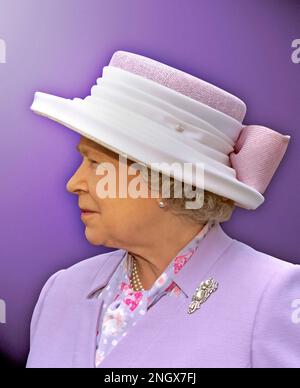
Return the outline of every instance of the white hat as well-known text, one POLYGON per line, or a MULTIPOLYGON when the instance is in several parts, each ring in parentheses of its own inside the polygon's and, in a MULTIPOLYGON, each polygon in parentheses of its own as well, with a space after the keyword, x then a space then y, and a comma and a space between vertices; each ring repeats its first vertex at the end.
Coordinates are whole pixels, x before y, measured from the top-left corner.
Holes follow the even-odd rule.
POLYGON ((97 84, 92 87, 90 95, 83 99, 79 98, 67 99, 36 91, 31 109, 35 112, 56 121, 101 145, 115 152, 152 168, 153 164, 159 164, 158 171, 190 184, 198 186, 194 170, 182 177, 182 168, 170 171, 169 166, 176 162, 180 164, 191 163, 195 166, 198 162, 204 166, 204 189, 234 200, 237 206, 253 210, 264 202, 263 194, 285 153, 290 138, 266 127, 254 125, 246 126, 242 124, 246 111, 245 103, 233 95, 217 87, 191 75, 149 58, 129 52, 117 51, 113 55, 109 64, 103 68, 102 77, 97 79, 97 84))

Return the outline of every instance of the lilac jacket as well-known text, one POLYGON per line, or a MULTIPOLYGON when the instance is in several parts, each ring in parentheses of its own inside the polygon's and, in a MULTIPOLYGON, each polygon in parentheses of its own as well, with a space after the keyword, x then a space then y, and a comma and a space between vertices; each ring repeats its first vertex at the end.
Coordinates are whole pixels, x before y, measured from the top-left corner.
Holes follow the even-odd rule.
MULTIPOLYGON (((219 225, 209 233, 192 259, 178 274, 176 282, 190 297, 181 299, 164 297, 153 307, 110 353, 101 364, 102 368, 166 367, 225 368, 300 368, 300 266, 291 264, 257 251, 246 245, 229 237, 219 225), (191 314, 187 313, 189 303, 198 285, 212 276, 219 284, 219 288, 198 310, 191 314)), ((69 269, 60 271, 52 276, 44 286, 34 312, 31 324, 31 347, 27 364, 27 368, 94 368, 97 324, 104 300, 93 297, 94 293, 106 285, 126 252, 123 248, 111 252, 102 254, 79 263, 69 269)))

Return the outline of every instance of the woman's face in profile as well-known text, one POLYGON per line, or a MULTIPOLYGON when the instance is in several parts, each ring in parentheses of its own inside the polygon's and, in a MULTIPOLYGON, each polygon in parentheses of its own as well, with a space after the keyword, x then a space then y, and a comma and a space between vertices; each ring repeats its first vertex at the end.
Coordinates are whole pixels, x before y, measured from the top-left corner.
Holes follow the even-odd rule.
MULTIPOLYGON (((125 168, 127 163, 128 169, 131 162, 125 159, 119 163, 119 155, 96 143, 82 136, 76 149, 81 153, 83 159, 81 164, 67 183, 67 190, 71 193, 78 195, 78 204, 81 209, 85 209, 90 211, 90 213, 81 212, 81 219, 85 226, 85 235, 89 242, 95 245, 104 245, 109 247, 126 248, 134 235, 141 234, 143 230, 147 230, 147 225, 153 225, 160 213, 155 199, 147 198, 132 198, 128 195, 124 198, 119 197, 119 188, 128 193, 127 187, 131 180, 138 175, 127 175, 127 182, 119 183, 119 174, 121 163, 125 168), (99 174, 99 163, 109 163, 110 168, 114 169, 115 175, 109 175, 107 170, 103 173, 99 174), (104 199, 102 193, 99 197, 99 188, 103 187, 106 182, 105 190, 108 192, 108 184, 110 192, 116 192, 116 197, 110 196, 104 199), (103 178, 104 182, 100 182, 103 178)), ((148 190, 145 185, 144 190, 148 190)))

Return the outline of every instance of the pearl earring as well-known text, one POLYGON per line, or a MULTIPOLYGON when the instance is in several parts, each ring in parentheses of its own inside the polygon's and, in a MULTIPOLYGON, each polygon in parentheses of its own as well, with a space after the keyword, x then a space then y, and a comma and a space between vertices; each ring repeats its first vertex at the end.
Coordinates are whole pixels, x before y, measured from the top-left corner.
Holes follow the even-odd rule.
POLYGON ((159 202, 159 207, 162 208, 166 207, 165 206, 165 203, 162 201, 159 202))

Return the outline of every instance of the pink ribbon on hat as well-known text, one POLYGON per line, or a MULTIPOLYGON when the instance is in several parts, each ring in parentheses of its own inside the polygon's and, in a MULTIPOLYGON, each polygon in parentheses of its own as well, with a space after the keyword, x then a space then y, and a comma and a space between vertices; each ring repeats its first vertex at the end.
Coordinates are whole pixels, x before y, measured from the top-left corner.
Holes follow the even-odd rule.
POLYGON ((262 194, 264 193, 279 165, 287 149, 290 140, 290 136, 283 135, 267 127, 256 125, 244 126, 236 142, 234 151, 229 155, 230 161, 237 174, 237 179, 252 187, 262 194))

